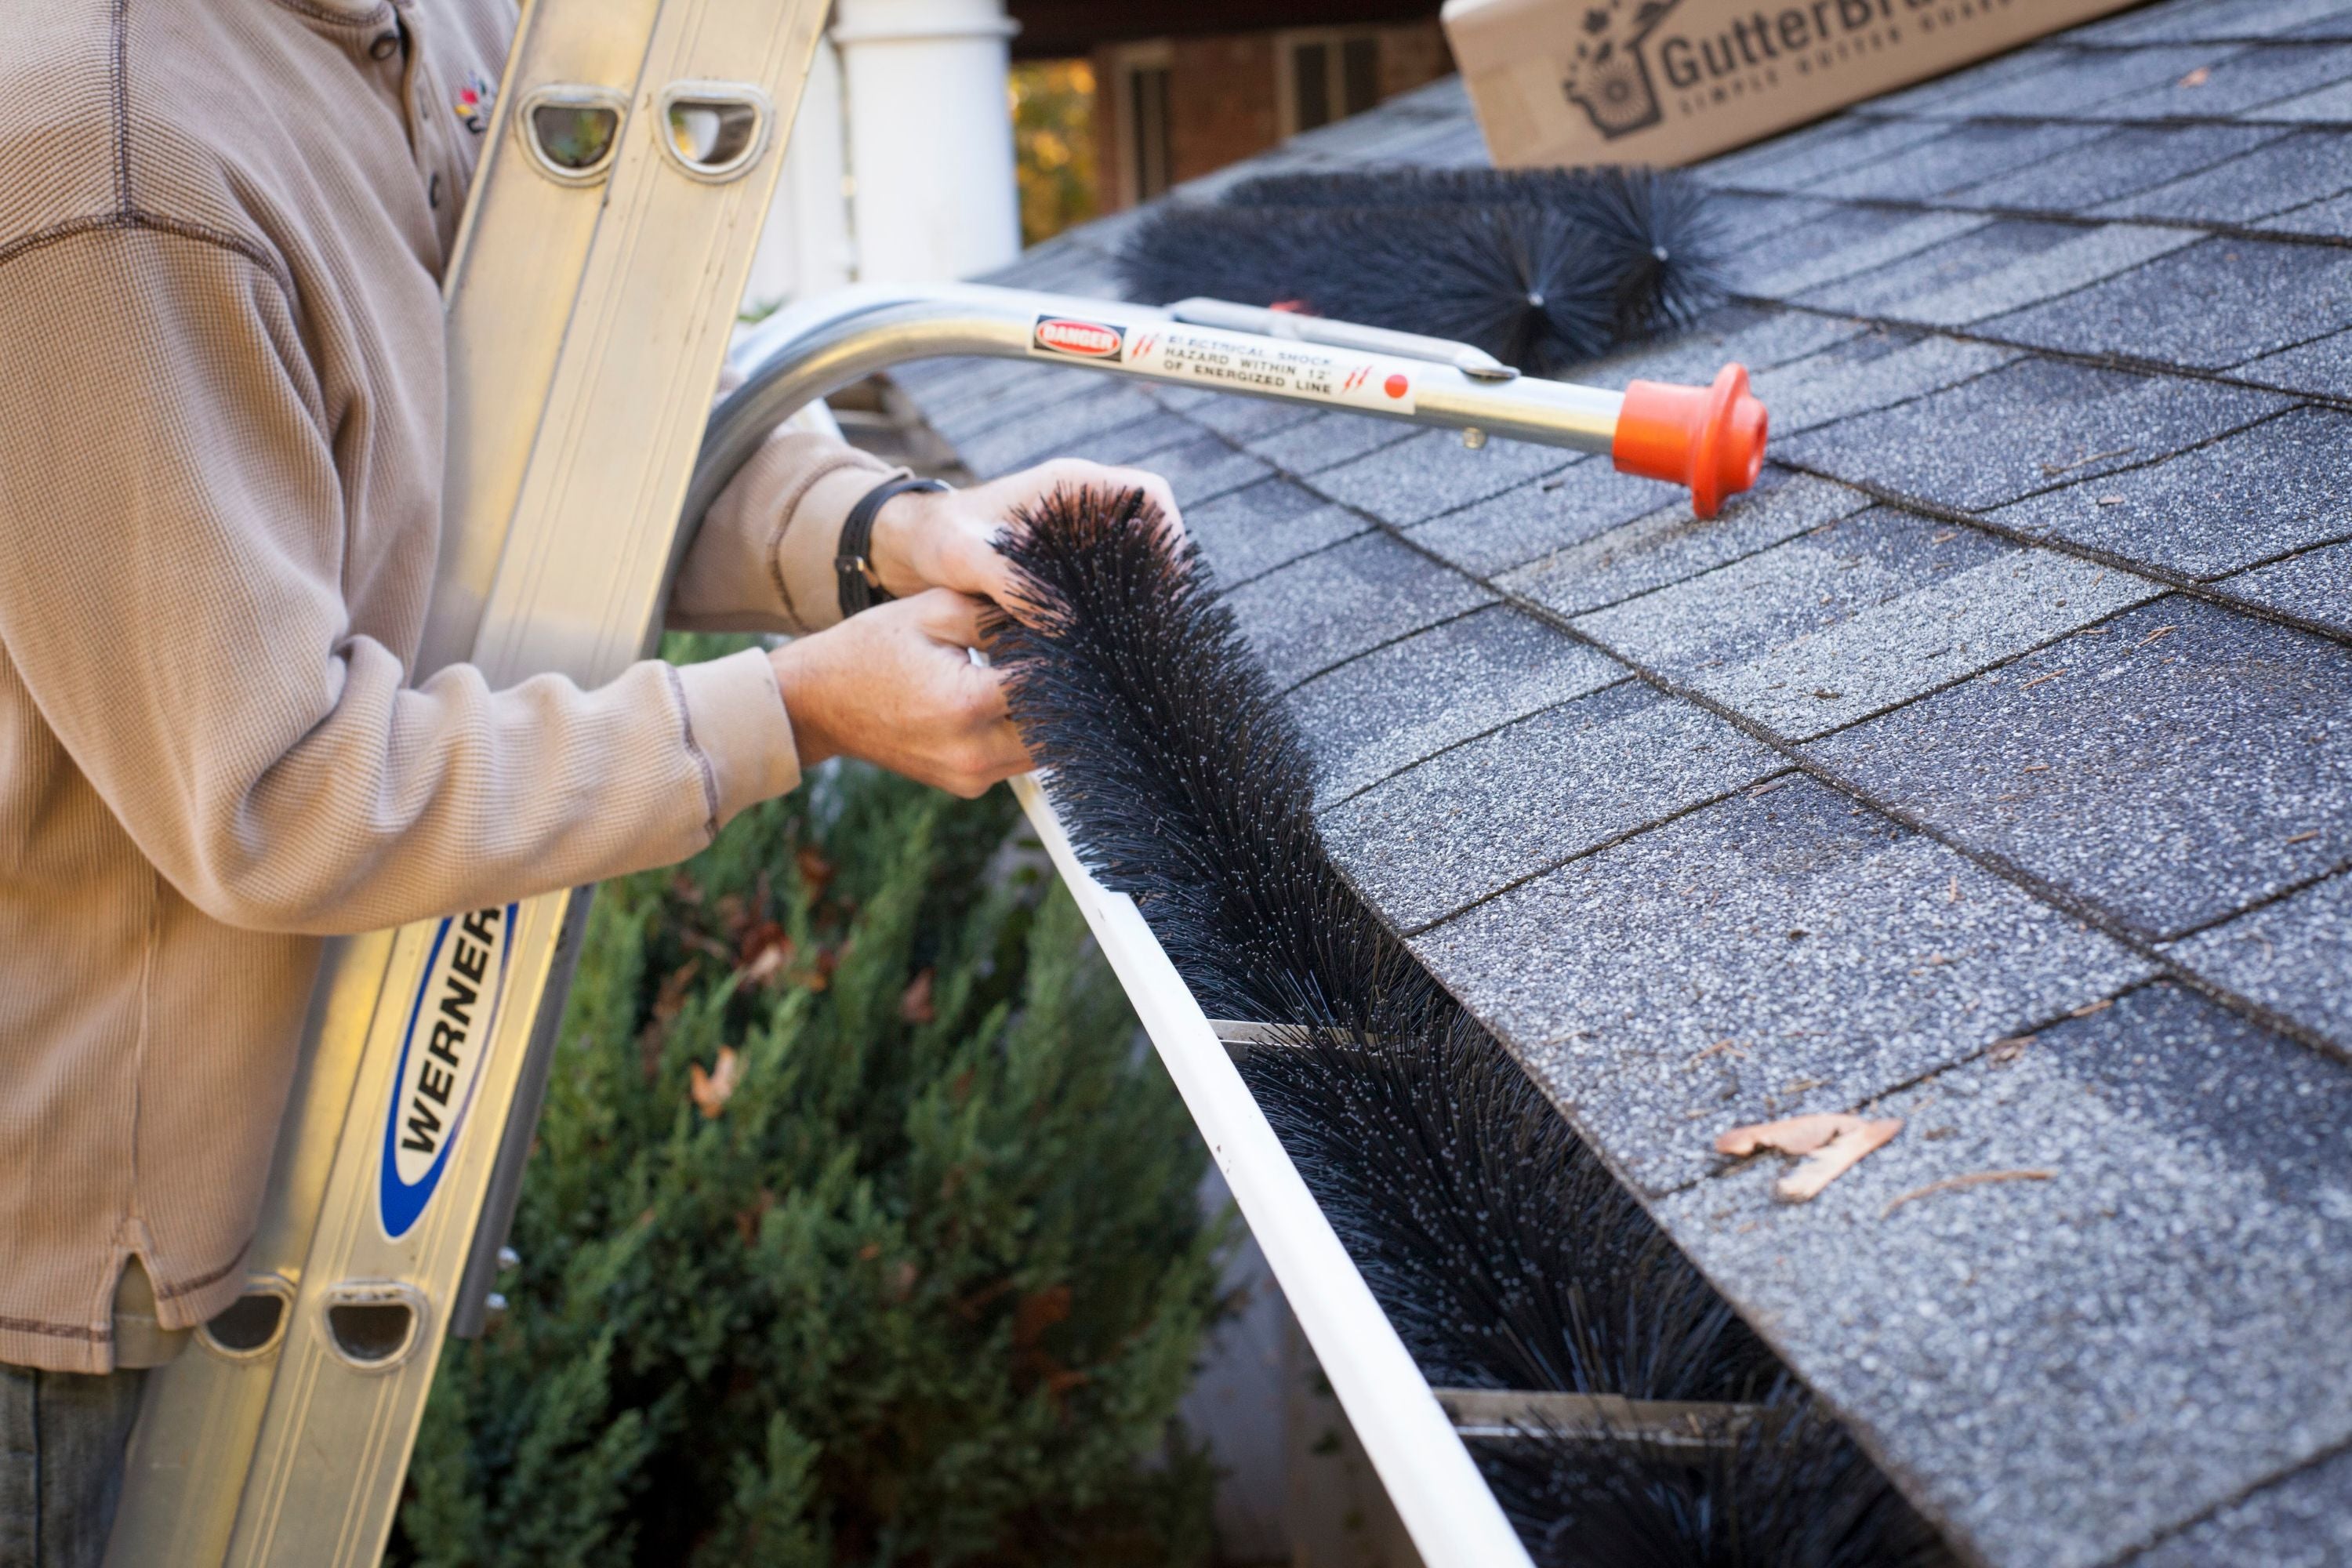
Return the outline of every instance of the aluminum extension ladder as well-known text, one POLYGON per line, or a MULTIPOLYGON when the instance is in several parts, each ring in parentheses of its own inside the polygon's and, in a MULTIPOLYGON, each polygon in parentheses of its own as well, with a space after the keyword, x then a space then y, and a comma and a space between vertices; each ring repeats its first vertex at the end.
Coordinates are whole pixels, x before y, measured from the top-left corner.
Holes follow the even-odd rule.
MULTIPOLYGON (((1202 300, 1160 309, 974 286, 855 289, 778 312, 736 351, 748 380, 705 419, 827 0, 532 0, 525 9, 447 281, 451 423, 441 553, 416 677, 468 658, 497 686, 550 670, 600 684, 652 647, 673 573, 708 506, 775 424, 829 393, 890 365, 945 353, 1032 359, 1458 428, 1474 447, 1490 434, 1616 456, 1618 467, 1688 485, 1703 516, 1758 477, 1764 418, 1735 365, 1706 390, 1636 384, 1623 394, 1527 378, 1462 344, 1202 300)), ((314 1000, 242 1296, 150 1382, 110 1549, 109 1568, 361 1568, 381 1557, 443 1342, 483 1331, 592 890, 575 889, 337 942, 314 1000)), ((1420 1502, 1414 1536, 1435 1563, 1470 1540, 1492 1544, 1486 1562, 1524 1560, 1457 1443, 1435 1477, 1383 1476, 1420 1502)), ((1366 1296, 1351 1315, 1393 1341, 1366 1296)))

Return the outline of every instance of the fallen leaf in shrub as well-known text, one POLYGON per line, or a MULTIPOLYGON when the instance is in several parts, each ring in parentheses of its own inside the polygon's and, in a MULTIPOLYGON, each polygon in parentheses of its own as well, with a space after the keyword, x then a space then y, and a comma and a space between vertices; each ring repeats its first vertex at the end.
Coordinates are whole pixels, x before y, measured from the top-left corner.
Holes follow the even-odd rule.
POLYGON ((740 944, 737 963, 748 984, 765 984, 781 973, 790 962, 794 951, 793 941, 780 924, 772 921, 764 921, 752 925, 744 932, 740 944))
POLYGON ((1776 1184, 1775 1193, 1783 1202, 1807 1202, 1860 1160, 1893 1139, 1903 1128, 1902 1119, 1869 1120, 1848 1113, 1814 1113, 1736 1128, 1719 1136, 1714 1145, 1718 1153, 1740 1159, 1767 1150, 1803 1157, 1800 1165, 1776 1184))
POLYGON ((835 875, 835 867, 814 848, 803 846, 795 852, 795 863, 801 880, 814 891, 821 891, 835 875))
POLYGON ((732 1047, 721 1047, 715 1068, 708 1073, 698 1062, 689 1066, 689 1091, 691 1099, 704 1118, 714 1119, 719 1115, 740 1083, 742 1070, 740 1056, 732 1047))
POLYGON ((898 1009, 901 1019, 908 1024, 926 1025, 935 1022, 936 1015, 933 998, 934 971, 927 968, 919 973, 902 993, 898 1009))

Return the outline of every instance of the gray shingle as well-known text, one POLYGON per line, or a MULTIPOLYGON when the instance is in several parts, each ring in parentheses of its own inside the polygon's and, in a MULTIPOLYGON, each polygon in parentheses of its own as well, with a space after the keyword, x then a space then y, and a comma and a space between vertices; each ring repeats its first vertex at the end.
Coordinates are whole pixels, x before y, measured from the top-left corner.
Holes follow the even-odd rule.
POLYGON ((2305 29, 2342 28, 2352 21, 2352 0, 2206 0, 2200 4, 2178 4, 2151 6, 2084 32, 2084 36, 2114 42, 2158 42, 2259 39, 2294 34, 2305 29))
POLYGON ((2208 68, 2216 80, 2237 51, 2207 47, 2153 47, 2125 51, 2089 49, 2054 51, 2046 68, 1996 84, 1980 91, 1953 95, 1935 107, 1937 115, 2044 117, 2058 110, 2076 117, 2155 119, 2203 113, 2222 114, 2228 110, 2200 110, 2193 105, 2158 108, 2177 101, 2172 84, 2196 68, 2208 68))
POLYGON ((2262 384, 2352 400, 2352 331, 2341 331, 2254 361, 2240 368, 2236 374, 2262 384))
POLYGON ((1700 521, 1682 503, 1670 504, 1547 556, 1497 580, 1498 586, 1525 595, 1562 615, 1579 615, 1696 576, 1865 509, 1869 498, 1844 486, 1768 466, 1755 489, 1731 500, 1716 520, 1700 521))
POLYGON ((1598 651, 1507 607, 1496 606, 1464 616, 1375 651, 1296 688, 1287 700, 1317 760, 1318 798, 1328 802, 1349 795, 1435 752, 1535 712, 1625 679, 1624 668, 1598 651))
POLYGON ((2270 118, 2264 108, 2352 78, 2352 48, 2342 45, 2276 43, 2237 48, 2197 66, 2207 73, 2200 80, 2186 70, 2180 79, 2100 101, 2086 111, 2099 118, 2147 120, 2240 116, 2255 121, 2270 118))
POLYGON ((2066 156, 1983 182, 1968 192, 1970 205, 2077 214, 2103 202, 2156 185, 2236 156, 2286 133, 2277 128, 2234 125, 2196 125, 2175 127, 2130 126, 2119 129, 2066 156))
POLYGON ((1185 523, 1223 584, 1229 588, 1304 556, 1367 531, 1370 523, 1289 481, 1276 478, 1186 510, 1185 523))
POLYGON ((2207 1568, 2215 1563, 2259 1563, 2263 1568, 2339 1568, 2352 1559, 2352 1448, 2341 1451, 2290 1474, 2130 1561, 2123 1568, 2207 1568))
POLYGON ((2263 119, 2282 122, 2340 124, 2352 120, 2352 84, 2339 83, 2271 104, 2260 111, 2263 119))
POLYGON ((1742 250, 1726 265, 1734 289, 1762 297, 1786 299, 1846 277, 1871 270, 1985 226, 1989 220, 1976 214, 1946 212, 1919 213, 1868 207, 1838 207, 1819 221, 1742 250))
POLYGON ((2352 536, 2352 496, 2344 486, 2346 454, 2352 451, 2352 416, 2319 408, 2302 408, 2166 460, 2052 491, 1991 513, 1990 521, 2036 537, 2058 539, 2200 578, 2215 578, 2324 541, 2352 536))
POLYGON ((1359 889, 1400 929, 1412 931, 1570 858, 1785 768, 1778 754, 1704 710, 1629 679, 1437 755, 1323 815, 1325 840, 1359 889))
POLYGON ((1885 710, 2156 594, 2156 586, 2138 578, 2055 552, 2028 550, 2008 559, 1986 563, 1864 609, 1818 635, 1805 635, 1734 667, 1696 671, 1690 683, 1706 695, 1794 742, 1818 736, 1885 710))
POLYGON ((1807 749, 1830 772, 1979 852, 1994 855, 2155 938, 2195 929, 2329 868, 2345 847, 2303 836, 2352 816, 2352 650, 2199 601, 2171 595, 1949 690, 1807 749))
POLYGON ((2352 1072, 2175 987, 2158 984, 2049 1029, 2006 1064, 1987 1058, 1881 1100, 1877 1111, 1906 1120, 1904 1132, 1806 1205, 1776 1205, 1768 1194, 1780 1163, 1771 1159, 1668 1200, 1661 1215, 1713 1278, 1738 1281, 1760 1325, 1830 1401, 1870 1425, 1879 1456, 1991 1561, 2054 1568, 2090 1568, 2231 1499, 2252 1480, 2332 1447, 2352 1433, 2352 1380, 2317 1373, 2352 1362, 2352 1072), (1887 1205, 1927 1186, 1994 1171, 2049 1171, 2049 1179, 1980 1184, 1887 1205))
POLYGON ((2074 291, 2195 242, 2201 236, 2187 229, 2117 223, 2085 229, 2074 226, 2060 243, 1940 287, 1891 294, 1873 313, 1895 320, 1953 327, 1969 324, 2074 291))
POLYGON ((1936 335, 1919 337, 1906 331, 1878 331, 1843 342, 1816 355, 1761 374, 1752 381, 1754 393, 1768 407, 1773 435, 1783 437, 1856 414, 1878 409, 1964 382, 2014 362, 2023 351, 1936 335))
POLYGON ((1322 410, 1309 418, 1244 439, 1246 449, 1284 471, 1296 475, 1310 475, 1412 437, 1412 427, 1396 421, 1322 410))
POLYGON ((1991 1042, 2111 993, 2146 973, 2144 962, 1934 843, 1807 779, 1785 779, 1685 816, 1517 887, 1412 941, 1433 972, 1513 1044, 1518 1056, 1636 1185, 1657 1194, 1713 1170, 1712 1138, 1727 1127, 1776 1115, 1848 1108, 1983 1049, 1991 1042))
POLYGON ((1988 321, 1979 330, 1993 337, 2087 354, 2122 353, 2194 368, 2222 369, 2352 324, 2352 253, 2328 247, 2215 237, 2064 298, 1988 321))
POLYGON ((1493 594, 1459 574, 1429 560, 1384 534, 1373 533, 1307 556, 1233 589, 1225 598, 1278 689, 1285 689, 1380 646, 1493 601, 1493 594))
POLYGON ((1774 455, 1780 460, 1961 510, 1982 510, 2218 436, 2286 406, 2284 399, 2202 381, 2114 372, 2030 357, 2000 371, 1897 407, 1851 418, 1778 445, 1774 455))
POLYGON ((1171 414, 1159 413, 1096 435, 1076 439, 1066 453, 1105 464, 1129 465, 1202 437, 1201 428, 1188 419, 1171 414))
POLYGON ((1079 444, 1136 422, 1166 418, 1158 405, 1134 386, 1108 383, 1099 375, 1089 395, 1064 399, 991 426, 984 431, 961 435, 942 427, 966 465, 983 478, 998 476, 1061 454, 1079 444))
POLYGON ((1711 669, 1727 668, 1823 633, 1875 607, 1898 605, 1906 595, 1985 566, 2019 563, 2025 552, 1979 531, 1880 506, 1757 554, 1578 619, 1578 628, 1644 667, 1686 680, 1711 669))
POLYGON ((1158 473, 1168 479, 1180 509, 1189 509, 1263 480, 1274 473, 1269 465, 1244 452, 1237 451, 1221 437, 1204 436, 1129 460, 1133 466, 1158 473))
POLYGON ((2106 205, 2099 211, 2115 216, 2177 219, 2205 223, 2242 225, 2352 190, 2352 134, 2336 131, 2312 131, 2287 136, 2228 163, 2106 205))
POLYGON ((2352 240, 2352 195, 2346 195, 2293 208, 2258 221, 2253 226, 2271 232, 2352 240))
POLYGON ((1822 135, 1808 138, 1790 137, 1769 157, 1725 163, 1709 171, 1710 182, 1740 189, 1809 194, 1815 186, 1843 178, 1855 169, 1895 157, 1942 135, 1945 126, 1896 120, 1850 119, 1832 122, 1822 135))
POLYGON ((1487 577, 1559 548, 1591 537, 1666 505, 1688 511, 1687 500, 1677 500, 1674 487, 1617 471, 1609 458, 1594 456, 1574 462, 1549 477, 1419 524, 1411 531, 1413 541, 1474 574, 1487 577))
POLYGON ((1990 177, 2033 164, 2072 150, 2101 134, 2102 127, 2051 121, 2008 121, 1953 125, 1930 141, 1904 144, 1897 154, 1848 168, 1805 186, 1808 195, 1847 199, 1922 201, 1948 198, 1990 177))
MULTIPOLYGON (((2339 874, 2183 941, 2168 951, 2172 961, 2219 987, 2286 1019, 2352 1055, 2352 874, 2339 874)), ((2340 861, 2352 858, 2352 821, 2341 811, 2312 823, 2316 845, 2340 861)))
POLYGON ((1801 359, 1865 331, 1864 324, 1809 311, 1733 304, 1717 310, 1689 331, 1577 366, 1570 380, 1619 391, 1634 379, 1688 384, 1707 384, 1726 363, 1738 363, 1755 373, 1801 359))
POLYGON ((2352 544, 2340 543, 2310 551, 2226 579, 2226 589, 2243 599, 2352 637, 2352 544))
POLYGON ((2026 264, 2041 253, 2083 236, 2080 225, 2032 218, 2000 219, 1879 268, 1851 276, 1795 296, 1794 303, 1860 316, 1883 314, 1888 303, 1962 286, 1977 279, 2026 264))
POLYGON ((1361 509, 1401 528, 1501 492, 1575 462, 1580 454, 1558 447, 1496 438, 1476 451, 1465 447, 1458 431, 1433 429, 1419 432, 1407 440, 1314 474, 1311 485, 1335 500, 1361 509))

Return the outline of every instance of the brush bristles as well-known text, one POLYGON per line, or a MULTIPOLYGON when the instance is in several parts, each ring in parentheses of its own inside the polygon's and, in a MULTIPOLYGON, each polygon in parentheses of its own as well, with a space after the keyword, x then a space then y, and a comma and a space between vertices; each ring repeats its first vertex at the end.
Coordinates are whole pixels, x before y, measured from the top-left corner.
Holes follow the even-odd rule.
POLYGON ((1434 1384, 1714 1403, 1778 1402, 1782 1415, 1712 1456, 1537 1433, 1481 1453, 1481 1466, 1544 1568, 1938 1568, 1941 1546, 1832 1422, 1815 1415, 1776 1361, 1495 1041, 1456 1005, 1344 882, 1316 829, 1310 759, 1279 698, 1250 654, 1196 554, 1142 493, 1065 489, 1020 513, 1000 546, 1024 578, 1026 623, 993 612, 987 628, 1014 721, 1042 766, 1080 858, 1111 889, 1129 894, 1208 1012, 1277 1026, 1278 1040, 1253 1049, 1241 1069, 1279 1138, 1425 1375, 1434 1384))
POLYGON ((1203 1005, 1217 1016, 1371 1031, 1407 1026, 1451 1004, 1345 884, 1327 857, 1314 822, 1312 766, 1287 713, 1213 592, 1190 542, 1173 543, 1164 520, 1142 493, 1056 492, 1019 516, 1003 550, 1049 608, 1040 627, 1000 618, 992 645, 1015 722, 1052 774, 1055 798, 1089 868, 1109 888, 1131 895, 1203 1005))
POLYGON ((1956 1568, 1957 1559, 1931 1525, 1916 1512, 1837 1425, 1801 1390, 1783 1389, 1738 1432, 1718 1431, 1715 1447, 1691 1447, 1539 1428, 1472 1445, 1476 1462, 1539 1568, 1956 1568))
POLYGON ((1437 1384, 1622 1395, 1638 1399, 1738 1401, 1759 1397, 1780 1373, 1776 1361, 1582 1142, 1522 1070, 1476 1024, 1460 1015, 1439 1027, 1372 1040, 1314 1033, 1251 1052, 1241 1070, 1315 1195, 1426 1375, 1437 1384))
POLYGON ((1127 288, 1137 299, 1160 303, 1198 294, 1250 304, 1296 303, 1322 316, 1468 342, 1528 372, 1546 374, 1690 321, 1720 296, 1722 238, 1701 188, 1681 176, 1646 169, 1415 171, 1266 176, 1237 186, 1218 205, 1166 205, 1139 224, 1119 258, 1127 288))

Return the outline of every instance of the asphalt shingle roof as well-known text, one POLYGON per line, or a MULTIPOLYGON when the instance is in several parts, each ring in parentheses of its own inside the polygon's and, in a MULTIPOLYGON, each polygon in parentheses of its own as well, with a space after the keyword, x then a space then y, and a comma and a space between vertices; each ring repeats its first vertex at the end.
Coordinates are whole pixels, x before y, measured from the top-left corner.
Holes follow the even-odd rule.
MULTIPOLYGON (((1741 237, 1733 300, 1688 334, 1582 368, 1580 380, 1703 380, 1726 358, 1748 363, 1773 416, 1772 462, 1760 487, 1704 524, 1669 490, 1571 455, 1496 440, 1482 452, 1380 421, 994 363, 910 366, 903 379, 936 426, 983 472, 1066 453, 1170 468, 1195 533, 1319 756, 1326 838, 1364 894, 1529 1069, 1684 1247, 1969 1555, 2004 1567, 2352 1560, 2352 0, 2173 0, 2075 30, 1700 167, 1741 237), (1806 1206, 1775 1205, 1767 1165, 1726 1166, 1709 1149, 1723 1128, 1778 1114, 1864 1108, 1906 1118, 1906 1132, 1806 1206), (1888 1205, 1936 1182, 1990 1172, 2021 1174, 1888 1205)), ((1185 198, 1271 170, 1485 161, 1458 83, 1444 82, 1186 189, 1185 198)), ((1111 295, 1123 215, 1034 250, 1001 281, 1111 295)))

